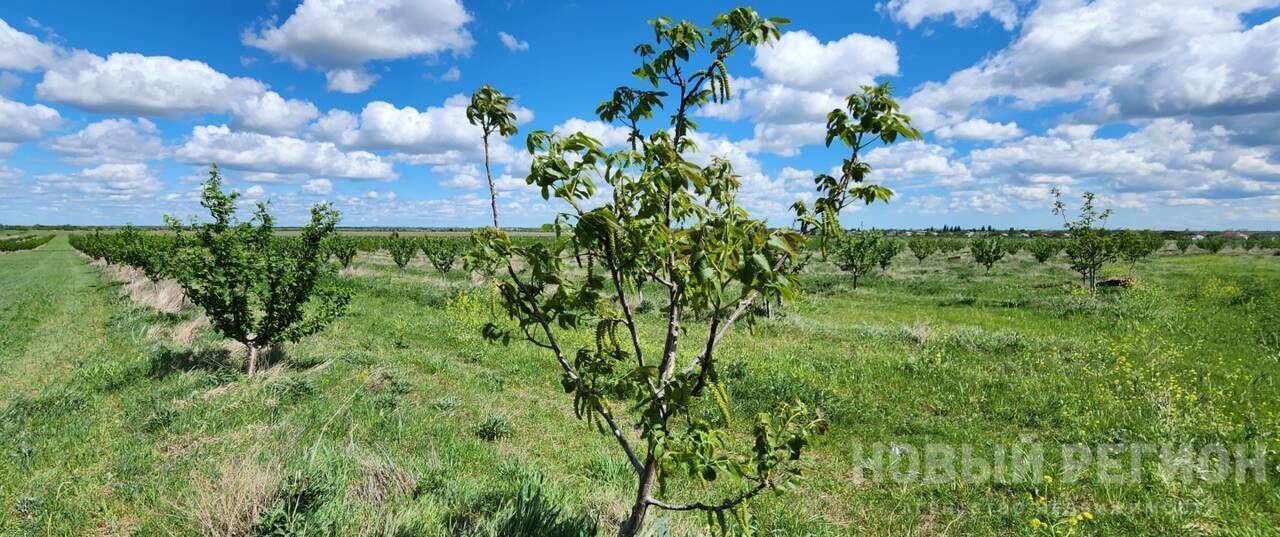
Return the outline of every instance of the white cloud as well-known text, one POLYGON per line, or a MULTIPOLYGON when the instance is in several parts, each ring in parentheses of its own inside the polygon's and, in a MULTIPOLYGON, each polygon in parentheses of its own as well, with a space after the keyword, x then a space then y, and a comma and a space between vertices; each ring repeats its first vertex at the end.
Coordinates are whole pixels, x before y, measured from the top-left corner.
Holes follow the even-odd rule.
POLYGON ((176 153, 176 158, 183 163, 206 163, 213 162, 231 169, 281 173, 302 173, 352 179, 393 179, 397 177, 390 162, 375 154, 365 151, 344 152, 332 143, 303 140, 295 138, 234 131, 225 126, 196 126, 188 140, 176 153))
POLYGON ((899 72, 896 45, 882 38, 855 33, 834 41, 824 43, 805 31, 786 32, 777 43, 756 49, 752 64, 762 72, 762 77, 733 78, 730 85, 734 93, 728 103, 711 103, 698 112, 700 116, 726 120, 751 119, 754 123, 754 138, 745 145, 751 152, 768 152, 792 157, 805 145, 822 143, 825 133, 825 117, 832 109, 840 107, 845 96, 874 81, 877 76, 895 75, 899 72))
POLYGON ((1260 85, 1249 73, 1274 72, 1275 66, 1263 67, 1276 53, 1265 46, 1274 40, 1270 29, 1244 36, 1241 14, 1275 2, 1271 0, 1245 0, 1229 2, 1169 1, 1152 3, 1123 0, 1056 0, 1039 3, 1025 18, 1018 38, 1008 47, 973 66, 951 74, 945 82, 927 82, 904 101, 904 109, 922 129, 930 130, 967 120, 974 107, 994 98, 1012 97, 1017 105, 1031 107, 1054 101, 1076 102, 1097 95, 1096 108, 1107 113, 1153 116, 1177 114, 1207 104, 1190 102, 1197 99, 1219 104, 1240 100, 1257 104, 1260 93, 1274 94, 1273 84, 1260 85), (1233 50, 1267 51, 1255 55, 1258 63, 1246 68, 1247 57, 1233 50), (1161 110, 1141 110, 1145 99, 1155 103, 1161 110), (1217 61, 1228 61, 1232 66, 1211 72, 1217 61), (1125 99, 1126 91, 1134 92, 1134 99, 1125 99), (1228 76, 1231 80, 1213 79, 1216 75, 1228 76))
POLYGON ((983 191, 969 190, 953 192, 949 206, 952 211, 963 212, 973 212, 987 214, 998 214, 1011 212, 1011 208, 1007 199, 1000 195, 991 192, 983 191))
POLYGON ((514 36, 506 32, 498 32, 499 39, 508 50, 514 52, 525 52, 529 50, 529 43, 518 39, 514 36))
POLYGON ((1268 183, 1236 176, 1231 171, 1254 172, 1259 152, 1232 145, 1229 131, 1221 128, 1197 129, 1191 122, 1166 119, 1150 121, 1141 128, 1118 138, 1101 138, 1082 136, 1080 130, 1065 129, 1042 136, 1032 136, 996 147, 971 151, 969 158, 976 176, 1002 181, 1006 184, 1037 183, 1044 187, 1054 178, 1068 178, 1081 184, 1081 190, 1093 190, 1111 194, 1119 200, 1124 193, 1154 195, 1166 198, 1245 198, 1280 193, 1280 183, 1268 183), (1236 167, 1243 160, 1243 170, 1236 167))
POLYGON ((922 213, 929 214, 945 212, 946 201, 943 197, 935 195, 924 195, 920 196, 910 196, 905 199, 903 205, 903 212, 910 213, 922 213))
POLYGON ((572 117, 553 128, 553 131, 565 136, 577 133, 582 133, 595 139, 606 147, 618 148, 629 145, 629 130, 623 126, 612 125, 596 120, 584 120, 576 117, 572 117))
POLYGON ((49 150, 59 155, 66 161, 78 164, 101 163, 134 163, 165 158, 168 152, 161 139, 157 135, 159 130, 152 122, 140 118, 133 121, 126 119, 109 119, 93 123, 78 132, 58 137, 48 141, 43 145, 49 150))
POLYGON ((36 181, 36 193, 40 194, 52 191, 60 191, 92 196, 96 199, 111 201, 128 201, 140 198, 150 197, 163 190, 163 184, 155 178, 146 164, 105 164, 92 168, 84 169, 73 174, 49 174, 38 177, 36 181))
POLYGON ((768 80, 785 84, 789 87, 814 91, 834 90, 838 93, 848 93, 872 82, 876 76, 898 74, 898 58, 896 46, 891 42, 882 38, 854 33, 835 41, 823 43, 806 31, 785 32, 778 41, 768 46, 756 48, 752 64, 760 70, 768 80))
POLYGON ((473 189, 481 186, 485 183, 476 175, 460 173, 440 182, 440 186, 459 189, 473 189))
POLYGON ((909 28, 914 28, 922 22, 931 19, 942 19, 950 14, 958 26, 970 26, 981 16, 986 15, 1001 23, 1006 30, 1014 29, 1018 20, 1017 6, 1010 0, 891 0, 886 4, 878 4, 877 9, 887 9, 891 17, 896 21, 907 24, 909 28))
POLYGON ((105 58, 78 50, 70 58, 47 71, 36 89, 41 98, 95 112, 139 115, 166 118, 213 113, 230 113, 232 124, 240 128, 275 134, 291 133, 317 114, 315 107, 309 102, 283 98, 258 81, 241 77, 230 77, 199 61, 177 59, 166 56, 147 56, 131 53, 114 53, 105 58))
POLYGON ((305 0, 282 25, 269 24, 258 31, 247 31, 243 37, 245 44, 274 53, 301 66, 312 64, 325 68, 330 90, 358 92, 368 88, 376 78, 364 71, 364 64, 369 61, 398 59, 449 52, 465 55, 475 43, 464 26, 473 18, 458 0, 375 0, 364 2, 349 2, 342 0, 305 0))
POLYGON ((258 199, 264 197, 266 192, 264 187, 256 184, 251 186, 243 192, 244 198, 254 199, 258 199))
MULTIPOLYGON (((316 121, 309 130, 313 139, 328 141, 346 148, 396 151, 398 159, 414 163, 442 164, 479 156, 482 150, 482 132, 467 120, 465 110, 470 101, 466 96, 460 94, 447 98, 442 106, 432 106, 420 111, 412 106, 399 107, 384 101, 369 102, 358 115, 342 110, 332 110, 316 121)), ((509 162, 514 158, 513 151, 507 144, 491 140, 491 149, 495 162, 509 162)), ((532 111, 517 106, 514 110, 520 124, 532 119, 532 111)))
POLYGON ((272 90, 264 93, 249 96, 241 100, 233 101, 230 107, 232 119, 231 125, 235 128, 270 134, 290 134, 295 133, 308 122, 318 115, 318 109, 311 103, 303 100, 285 99, 272 90))
POLYGON ((1277 110, 1280 105, 1280 17, 1244 31, 1198 36, 1183 42, 1159 60, 1114 82, 1097 106, 1119 117, 1160 117, 1185 114, 1235 114, 1277 110))
POLYGON ((1002 123, 994 123, 981 119, 973 119, 953 125, 948 125, 940 128, 934 133, 942 139, 1002 141, 1017 138, 1023 135, 1023 131, 1017 126, 1016 122, 1002 123))
POLYGON ((364 92, 376 82, 379 77, 357 69, 334 69, 325 72, 326 84, 326 89, 337 92, 354 94, 364 92))
POLYGON ((1245 174, 1264 176, 1273 176, 1280 177, 1280 164, 1273 163, 1269 161, 1267 156, 1264 151, 1255 150, 1239 156, 1232 165, 1232 169, 1245 174))
POLYGON ((57 127, 61 122, 61 118, 58 112, 54 109, 41 104, 29 105, 0 97, 0 143, 14 143, 37 139, 46 131, 57 127))
POLYGON ((962 184, 970 181, 972 177, 966 165, 953 159, 954 149, 915 140, 873 149, 866 154, 865 160, 872 168, 868 181, 885 184, 891 183, 891 180, 923 180, 930 185, 943 186, 962 184))
POLYGON ((46 67, 53 64, 57 59, 59 51, 56 47, 43 43, 37 38, 29 34, 17 30, 8 24, 4 19, 0 18, 0 68, 30 71, 46 67))
POLYGON ((131 53, 115 53, 106 58, 79 51, 73 59, 49 70, 37 88, 38 95, 42 98, 96 112, 132 114, 165 117, 222 112, 232 102, 263 91, 262 84, 250 79, 228 77, 202 62, 176 59, 165 56, 147 56, 131 53))
POLYGON ((326 179, 321 178, 309 180, 302 185, 301 190, 305 193, 319 195, 325 195, 330 194, 333 190, 333 186, 332 182, 326 179))
POLYGON ((0 185, 10 186, 18 183, 25 174, 23 170, 7 167, 0 163, 0 185))
POLYGON ((461 70, 456 66, 452 66, 437 78, 441 81, 455 81, 460 80, 461 76, 461 70))

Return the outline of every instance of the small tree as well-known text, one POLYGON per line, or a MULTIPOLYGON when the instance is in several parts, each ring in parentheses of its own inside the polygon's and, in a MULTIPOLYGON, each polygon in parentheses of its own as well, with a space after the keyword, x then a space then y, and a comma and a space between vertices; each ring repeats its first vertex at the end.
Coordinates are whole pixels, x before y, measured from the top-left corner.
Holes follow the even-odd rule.
POLYGON ((1185 235, 1179 235, 1175 240, 1175 246, 1181 253, 1185 254, 1193 243, 1191 236, 1185 235))
POLYGON ((1021 251, 1024 245, 1022 240, 1016 239, 1007 239, 1002 241, 1006 254, 1010 256, 1014 256, 1021 251))
POLYGON ((1005 256, 1007 250, 1004 244, 1004 241, 997 237, 990 237, 988 238, 974 238, 970 241, 969 250, 975 262, 980 265, 984 266, 988 275, 993 265, 1005 256))
POLYGON ((1036 261, 1040 263, 1044 263, 1058 254, 1062 249, 1062 241, 1055 239, 1042 237, 1033 239, 1027 243, 1026 248, 1036 261))
POLYGON ((1119 260, 1129 265, 1128 274, 1131 276, 1137 262, 1151 254, 1151 239, 1141 232, 1126 230, 1118 233, 1114 237, 1117 256, 1119 260))
POLYGON ((1116 260, 1116 251, 1113 238, 1103 227, 1111 214, 1110 210, 1098 211, 1095 206, 1095 195, 1089 191, 1082 195, 1082 204, 1076 221, 1069 220, 1065 205, 1061 200, 1061 191, 1055 188, 1052 192, 1055 198, 1053 212, 1063 218, 1068 235, 1065 251, 1072 269, 1081 275, 1083 284, 1092 292, 1096 291, 1097 274, 1104 264, 1116 260))
POLYGON ((903 241, 897 239, 885 237, 878 242, 876 250, 876 261, 882 271, 887 271, 893 260, 905 247, 903 241))
POLYGON ((248 352, 247 372, 252 375, 256 370, 259 350, 279 343, 292 342, 322 330, 344 312, 351 295, 334 281, 323 245, 341 218, 328 204, 313 205, 309 222, 296 238, 282 239, 274 236, 274 220, 264 203, 259 203, 250 221, 239 221, 235 215, 238 192, 222 192, 222 179, 215 165, 202 189, 201 205, 210 211, 211 222, 184 225, 174 217, 166 216, 166 221, 175 235, 176 249, 173 256, 172 273, 193 303, 203 308, 211 323, 221 334, 244 345, 248 352))
POLYGON ((920 264, 931 255, 939 250, 939 241, 928 237, 913 237, 908 241, 908 245, 914 257, 916 257, 920 264))
POLYGON ((497 227, 475 231, 467 266, 497 267, 495 283, 510 322, 485 326, 485 336, 505 342, 516 337, 548 352, 560 366, 562 386, 573 399, 575 413, 613 438, 626 456, 636 480, 635 498, 616 535, 632 537, 641 532, 650 509, 705 513, 709 525, 722 531, 735 521, 746 531, 750 524, 745 504, 763 492, 788 486, 800 473, 793 463, 828 426, 821 416, 798 402, 780 402, 775 411, 758 414, 748 432, 734 426, 727 410, 725 380, 717 374, 719 342, 759 296, 789 296, 798 289, 796 273, 809 230, 825 236, 849 201, 886 199, 890 193, 882 187, 859 184, 871 169, 857 157, 861 149, 917 134, 891 97, 888 85, 865 89, 828 116, 828 143, 837 138, 853 149, 838 178, 823 175, 815 179, 820 192, 814 208, 796 207, 802 230, 771 229, 736 203, 740 180, 727 160, 716 158, 702 166, 685 159, 694 150, 692 117, 705 105, 730 99, 727 59, 741 48, 760 46, 778 39, 784 19, 765 19, 749 8, 738 8, 715 18, 710 29, 662 18, 652 21, 655 42, 637 46, 642 65, 633 72, 654 89, 620 88, 596 111, 604 122, 624 122, 634 146, 610 153, 587 134, 530 133, 526 145, 534 157, 526 181, 567 207, 551 226, 553 239, 531 243, 515 241, 497 227), (667 296, 660 333, 646 345, 628 293, 641 280, 663 287, 667 296), (728 492, 725 496, 678 503, 665 498, 673 489, 663 485, 678 478, 717 485, 702 490, 728 492), (659 108, 670 111, 670 118, 646 135, 634 118, 646 118, 659 108), (589 325, 597 335, 574 350, 563 331, 589 325), (632 410, 623 416, 614 415, 616 397, 632 410), (602 183, 608 185, 611 194, 593 199, 602 183), (720 409, 714 415, 703 415, 704 408, 720 409), (570 259, 582 264, 567 271, 570 259))
POLYGON ((834 247, 834 261, 837 266, 852 276, 853 280, 853 289, 857 288, 861 277, 871 272, 872 269, 878 265, 880 257, 880 244, 884 239, 879 235, 872 232, 856 232, 845 235, 836 241, 834 247))
POLYGON ((440 239, 426 239, 423 243, 423 252, 432 266, 441 273, 442 283, 454 264, 460 253, 458 248, 452 242, 440 239))
POLYGON ((490 138, 494 133, 504 138, 517 134, 516 115, 510 109, 513 98, 505 96, 499 91, 486 84, 481 87, 472 95, 470 103, 466 110, 468 121, 482 129, 485 171, 491 200, 491 209, 494 228, 499 228, 495 186, 491 171, 490 156, 490 138))
POLYGON ((335 256, 343 268, 349 268, 357 254, 358 249, 356 240, 342 235, 334 235, 328 242, 329 250, 331 254, 335 256))
POLYGON ((1198 241, 1197 246, 1213 254, 1216 254, 1222 251, 1227 245, 1227 239, 1220 235, 1214 235, 1198 241))
POLYGON ((398 269, 402 273, 407 266, 416 256, 418 249, 418 244, 413 238, 407 237, 401 237, 397 232, 393 231, 387 242, 387 249, 398 269))

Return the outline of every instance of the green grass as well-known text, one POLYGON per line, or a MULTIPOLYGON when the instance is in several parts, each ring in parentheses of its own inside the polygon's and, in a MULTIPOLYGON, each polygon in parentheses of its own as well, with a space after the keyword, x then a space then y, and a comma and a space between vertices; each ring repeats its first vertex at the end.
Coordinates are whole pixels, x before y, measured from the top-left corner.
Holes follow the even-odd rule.
MULTIPOLYGON (((608 535, 633 495, 628 467, 611 441, 576 420, 560 387, 555 361, 529 345, 495 346, 481 340, 478 328, 491 317, 491 303, 459 270, 444 283, 422 261, 401 273, 384 257, 360 253, 351 312, 329 330, 285 349, 275 368, 252 379, 233 372, 238 358, 207 332, 189 349, 167 335, 196 314, 163 315, 135 307, 97 268, 84 264, 61 236, 39 249, 0 257, 0 535, 197 535, 210 521, 226 523, 222 533, 468 535, 519 527, 528 533, 576 535, 596 521, 608 535)), ((965 260, 899 258, 888 274, 870 277, 854 291, 846 278, 819 262, 803 277, 805 295, 772 318, 741 326, 722 346, 732 411, 739 422, 785 398, 821 406, 833 429, 805 464, 809 477, 796 491, 757 500, 752 506, 761 535, 1033 535, 1029 519, 1092 512, 1085 535, 1264 535, 1280 526, 1280 495, 1275 488, 1280 358, 1273 334, 1280 319, 1280 258, 1260 255, 1164 255, 1137 265, 1137 287, 1089 297, 1075 289, 1076 279, 1059 265, 1039 265, 1023 253, 997 264, 989 276, 965 260), (1041 483, 857 483, 853 447, 877 442, 971 444, 981 451, 1021 440, 1092 444, 1116 442, 1266 443, 1272 451, 1271 485, 1145 480, 1137 484, 1055 483, 1044 507, 1027 498, 1047 488, 1041 483)), ((675 535, 698 534, 698 518, 678 515, 669 521, 675 535)), ((659 295, 653 289, 643 329, 656 335, 659 295)))

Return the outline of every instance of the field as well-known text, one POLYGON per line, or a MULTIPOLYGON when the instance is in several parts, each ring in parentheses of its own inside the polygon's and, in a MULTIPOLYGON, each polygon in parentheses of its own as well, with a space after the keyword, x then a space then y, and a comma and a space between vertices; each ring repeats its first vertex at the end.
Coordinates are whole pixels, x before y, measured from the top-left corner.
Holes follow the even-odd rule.
MULTIPOLYGON (((723 344, 731 413, 740 423, 778 400, 798 399, 822 409, 832 429, 805 461, 808 477, 796 490, 752 502, 759 535, 1274 535, 1280 525, 1280 438, 1280 344, 1280 259, 1267 251, 1180 254, 1168 248, 1134 268, 1135 286, 1088 295, 1060 259, 1040 265, 1024 252, 996 264, 988 275, 966 258, 936 255, 920 264, 906 252, 852 290, 848 277, 819 262, 802 275, 804 295, 732 333, 723 344), (1063 479, 1052 451, 1043 473, 1008 483, 859 480, 860 451, 876 443, 969 445, 982 454, 1016 443, 1104 445, 1119 443, 1265 445, 1268 483, 1161 478, 1155 468, 1140 467, 1141 480, 1125 484, 1063 479)), ((628 509, 635 481, 612 441, 575 419, 555 362, 528 344, 497 345, 482 340, 479 328, 497 312, 484 285, 458 269, 443 278, 420 257, 402 273, 385 254, 361 252, 341 281, 355 293, 348 313, 327 330, 273 353, 267 372, 250 377, 236 371, 241 352, 202 327, 194 308, 165 313, 144 305, 149 285, 120 270, 89 263, 61 235, 33 250, 0 254, 0 532, 4 535, 417 535, 482 535, 517 517, 514 506, 543 505, 519 494, 536 486, 571 521, 599 521, 605 536, 628 509)), ((672 535, 700 535, 700 518, 677 514, 665 521, 672 535)), ((659 333, 661 303, 642 306, 644 329, 659 333)))

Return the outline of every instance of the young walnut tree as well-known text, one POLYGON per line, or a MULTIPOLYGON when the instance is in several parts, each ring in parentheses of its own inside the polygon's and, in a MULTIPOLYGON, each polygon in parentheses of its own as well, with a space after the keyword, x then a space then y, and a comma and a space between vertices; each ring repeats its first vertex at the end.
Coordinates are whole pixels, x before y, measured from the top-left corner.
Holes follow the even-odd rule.
POLYGON ((517 134, 516 115, 509 109, 514 99, 504 95, 499 91, 486 84, 481 87, 472 95, 470 103, 466 110, 468 121, 473 125, 479 126, 482 130, 485 171, 491 199, 491 208, 494 228, 499 228, 495 186, 491 171, 489 149, 490 138, 494 133, 504 138, 517 134))
POLYGON ((1054 214, 1061 216, 1068 233, 1067 243, 1064 249, 1072 269, 1081 275, 1083 285, 1092 292, 1096 292, 1098 271, 1107 263, 1115 261, 1117 254, 1115 240, 1104 228, 1105 223, 1112 213, 1110 209, 1099 211, 1095 206, 1095 195, 1091 192, 1084 192, 1078 218, 1069 221, 1066 205, 1061 201, 1061 191, 1055 188, 1051 191, 1056 199, 1053 208, 1054 214))
POLYGON ((211 221, 184 225, 171 215, 165 218, 175 236, 176 246, 170 272, 183 288, 190 301, 204 309, 212 325, 223 335, 244 345, 248 352, 247 373, 254 374, 259 351, 277 343, 292 342, 320 331, 343 313, 350 297, 349 292, 337 286, 331 277, 333 268, 327 261, 326 239, 334 234, 341 215, 327 204, 312 206, 310 220, 297 237, 283 238, 274 236, 274 220, 264 203, 259 203, 250 221, 239 221, 235 214, 238 192, 222 192, 222 179, 215 164, 202 188, 201 205, 210 211, 211 221))
MULTIPOLYGON (((797 287, 795 269, 807 239, 803 233, 838 226, 838 212, 851 196, 871 201, 889 197, 888 189, 858 184, 870 169, 855 156, 846 161, 842 178, 819 177, 820 207, 800 210, 801 231, 770 228, 736 203, 740 180, 727 160, 713 157, 706 166, 692 163, 694 115, 704 105, 730 99, 726 59, 743 48, 765 45, 777 39, 785 19, 765 19, 746 7, 717 16, 709 29, 663 18, 652 21, 655 42, 635 47, 642 63, 634 74, 653 89, 618 88, 596 111, 605 122, 620 122, 631 131, 630 148, 607 152, 597 140, 583 134, 530 133, 526 144, 534 157, 526 181, 567 208, 551 225, 552 242, 517 243, 496 227, 474 232, 468 267, 497 267, 495 286, 511 322, 487 324, 484 336, 506 343, 515 338, 545 350, 560 364, 564 391, 572 396, 575 414, 615 440, 637 478, 634 502, 616 534, 627 537, 641 533, 650 509, 702 512, 712 530, 748 527, 747 503, 762 492, 788 488, 801 473, 797 463, 804 449, 828 428, 820 413, 799 402, 780 402, 775 411, 758 414, 749 426, 733 421, 718 368, 720 341, 758 296, 792 296, 797 287), (658 334, 650 340, 628 293, 644 281, 661 288, 668 299, 657 316, 658 334), (590 326, 595 338, 574 349, 569 331, 590 326), (642 129, 659 108, 671 116, 646 135, 642 129), (686 479, 706 486, 672 490, 673 479, 686 479), (703 490, 698 498, 682 497, 703 490)), ((869 88, 853 102, 872 104, 835 123, 846 131, 832 136, 859 146, 862 139, 895 139, 899 133, 914 133, 885 88, 869 88)))

